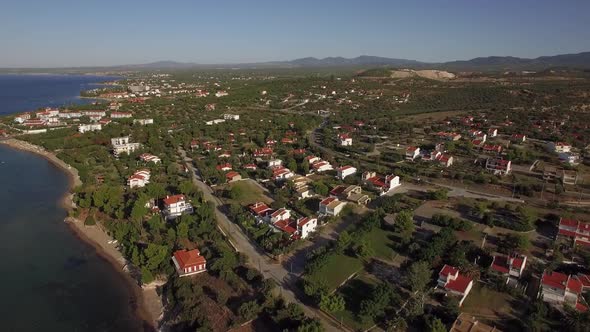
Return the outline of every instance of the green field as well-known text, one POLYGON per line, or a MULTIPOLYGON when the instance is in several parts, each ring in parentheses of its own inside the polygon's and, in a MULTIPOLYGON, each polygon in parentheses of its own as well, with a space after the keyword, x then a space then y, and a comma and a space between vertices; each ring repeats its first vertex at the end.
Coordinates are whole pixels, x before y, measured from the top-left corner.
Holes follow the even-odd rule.
POLYGON ((361 260, 357 258, 348 256, 341 254, 338 254, 331 256, 327 263, 322 267, 309 276, 312 279, 318 278, 326 280, 328 284, 329 290, 331 292, 335 290, 348 278, 353 274, 363 269, 363 265, 361 260))
POLYGON ((366 272, 362 272, 356 277, 348 282, 337 291, 345 300, 346 304, 346 309, 343 311, 333 313, 334 317, 339 320, 345 325, 355 330, 365 330, 371 327, 375 324, 372 320, 366 321, 362 321, 357 316, 360 310, 360 305, 361 301, 367 298, 373 286, 377 283, 375 279, 371 278, 366 272))
POLYGON ((230 184, 228 189, 230 188, 239 187, 240 195, 236 198, 229 201, 245 206, 261 201, 270 204, 273 200, 267 196, 263 190, 258 186, 250 181, 246 180, 242 181, 238 181, 230 184))
POLYGON ((366 237, 368 243, 374 251, 377 258, 387 261, 391 261, 397 256, 397 252, 392 248, 396 245, 394 240, 395 236, 394 232, 389 231, 376 227, 372 231, 367 234, 366 237))
POLYGON ((515 303, 517 306, 517 303, 511 295, 493 290, 483 286, 479 283, 475 283, 470 293, 465 300, 462 307, 463 311, 475 315, 479 315, 488 317, 496 315, 498 318, 513 314, 515 303))

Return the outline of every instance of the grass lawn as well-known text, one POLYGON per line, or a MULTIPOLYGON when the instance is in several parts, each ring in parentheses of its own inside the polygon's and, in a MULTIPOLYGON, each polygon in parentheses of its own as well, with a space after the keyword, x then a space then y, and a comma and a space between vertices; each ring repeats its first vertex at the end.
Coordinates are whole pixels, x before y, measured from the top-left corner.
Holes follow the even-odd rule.
POLYGON ((230 200, 241 205, 246 206, 261 201, 270 204, 273 200, 265 194, 263 190, 255 184, 250 181, 239 181, 229 184, 230 188, 238 187, 241 193, 237 199, 230 200))
POLYGON ((386 261, 391 261, 397 256, 397 252, 392 248, 395 244, 394 240, 395 236, 393 232, 382 229, 376 226, 372 231, 367 234, 366 237, 368 243, 375 252, 375 257, 379 258, 386 261))
POLYGON ((479 315, 487 317, 491 316, 495 316, 499 318, 504 318, 508 315, 514 315, 514 306, 516 302, 514 298, 509 294, 495 291, 488 288, 478 283, 476 283, 473 287, 470 293, 463 304, 462 311, 472 314, 476 316, 479 315))
POLYGON ((360 259, 342 254, 338 254, 332 256, 324 266, 316 271, 310 278, 318 278, 326 280, 330 291, 333 291, 349 277, 353 274, 363 269, 363 264, 360 259))
POLYGON ((364 271, 356 277, 352 279, 339 289, 337 293, 341 295, 344 299, 346 304, 345 310, 343 311, 332 313, 332 315, 344 325, 355 330, 365 330, 371 327, 375 324, 372 320, 368 321, 362 321, 358 316, 360 309, 360 303, 369 296, 372 287, 378 282, 364 271))

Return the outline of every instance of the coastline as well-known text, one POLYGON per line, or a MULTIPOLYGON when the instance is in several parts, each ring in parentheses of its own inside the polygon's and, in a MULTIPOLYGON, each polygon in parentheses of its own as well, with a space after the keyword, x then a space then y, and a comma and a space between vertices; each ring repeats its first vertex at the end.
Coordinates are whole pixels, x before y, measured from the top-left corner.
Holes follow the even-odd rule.
MULTIPOLYGON (((127 262, 120 251, 111 243, 112 239, 100 225, 90 226, 86 226, 80 221, 71 217, 67 217, 65 221, 77 237, 94 248, 99 256, 113 266, 131 291, 135 304, 134 311, 139 319, 143 322, 145 331, 150 330, 157 331, 159 322, 163 315, 163 306, 160 297, 156 291, 156 287, 142 287, 138 285, 137 281, 132 278, 127 268, 127 262)), ((29 152, 35 154, 44 158, 64 172, 68 178, 68 190, 58 202, 66 211, 70 211, 75 207, 72 190, 82 184, 76 168, 72 167, 57 157, 54 153, 36 145, 20 140, 13 138, 0 140, 1 144, 13 149, 29 152)))

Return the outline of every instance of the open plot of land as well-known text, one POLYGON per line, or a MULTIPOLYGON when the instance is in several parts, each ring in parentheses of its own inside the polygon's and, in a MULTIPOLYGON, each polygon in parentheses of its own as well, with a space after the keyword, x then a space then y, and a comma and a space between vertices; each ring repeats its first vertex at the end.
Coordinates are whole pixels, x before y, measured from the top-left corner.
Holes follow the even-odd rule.
POLYGON ((228 186, 231 188, 235 188, 237 187, 240 194, 237 198, 233 199, 233 201, 243 206, 249 205, 260 201, 264 202, 268 204, 272 203, 273 199, 266 195, 265 191, 257 185, 257 184, 250 180, 244 180, 232 183, 228 186))
POLYGON ((473 287, 472 291, 466 299, 461 310, 477 317, 482 317, 492 319, 504 319, 508 316, 518 316, 518 312, 523 307, 520 302, 509 294, 495 291, 484 286, 482 284, 476 283, 473 287))
POLYGON ((324 266, 316 271, 310 278, 315 279, 322 279, 326 280, 330 291, 334 291, 352 275, 363 269, 363 265, 360 259, 342 254, 336 254, 330 257, 330 258, 324 266))
POLYGON ((395 242, 395 235, 393 232, 382 229, 376 227, 370 232, 366 235, 366 239, 368 243, 374 251, 376 257, 383 260, 387 261, 391 261, 397 256, 397 252, 394 250, 395 242))
POLYGON ((360 303, 369 297, 372 286, 376 284, 376 280, 367 273, 363 272, 356 277, 350 280, 336 292, 343 297, 346 303, 345 310, 333 313, 333 315, 345 325, 355 330, 366 330, 375 324, 372 320, 364 321, 358 318, 358 314, 360 311, 360 303))

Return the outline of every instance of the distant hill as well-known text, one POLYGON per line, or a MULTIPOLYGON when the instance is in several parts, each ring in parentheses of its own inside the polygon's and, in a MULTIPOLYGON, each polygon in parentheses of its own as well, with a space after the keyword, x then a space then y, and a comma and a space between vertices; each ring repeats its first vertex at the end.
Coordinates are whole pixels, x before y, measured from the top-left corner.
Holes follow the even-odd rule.
POLYGON ((584 53, 558 55, 552 56, 544 56, 532 59, 507 56, 500 56, 480 57, 469 60, 461 61, 454 61, 436 64, 440 67, 448 69, 472 69, 476 70, 493 69, 534 69, 538 70, 553 67, 588 68, 590 68, 590 52, 582 52, 584 53))

